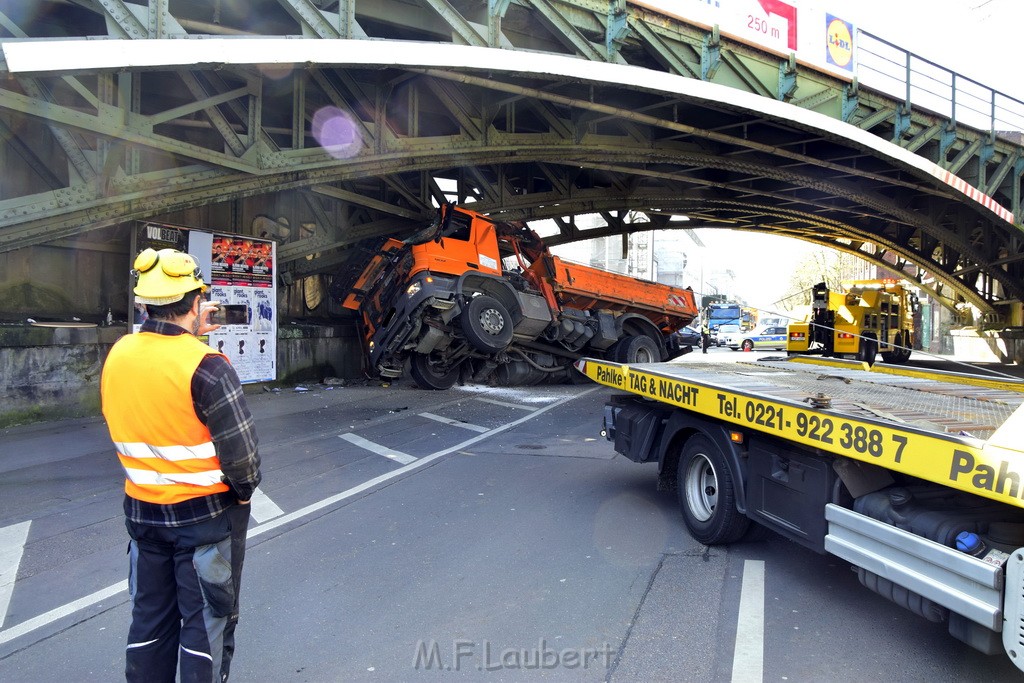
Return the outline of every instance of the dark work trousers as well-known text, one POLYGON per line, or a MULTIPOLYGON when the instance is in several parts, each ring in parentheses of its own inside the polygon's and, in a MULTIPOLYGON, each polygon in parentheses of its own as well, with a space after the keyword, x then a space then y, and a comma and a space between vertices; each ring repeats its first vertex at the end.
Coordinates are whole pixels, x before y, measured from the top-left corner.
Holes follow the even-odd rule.
POLYGON ((157 527, 125 521, 131 540, 130 546, 129 590, 132 601, 132 617, 126 654, 126 680, 131 681, 162 682, 174 683, 179 663, 181 683, 196 681, 217 683, 226 680, 234 647, 234 630, 238 617, 238 600, 250 506, 235 505, 215 518, 184 527, 157 527))

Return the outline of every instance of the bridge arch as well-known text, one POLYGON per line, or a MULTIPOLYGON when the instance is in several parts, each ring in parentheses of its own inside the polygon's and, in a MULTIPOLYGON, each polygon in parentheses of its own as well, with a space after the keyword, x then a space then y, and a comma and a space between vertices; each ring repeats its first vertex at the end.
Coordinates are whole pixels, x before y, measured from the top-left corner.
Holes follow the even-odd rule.
MULTIPOLYGON (((523 22, 543 14, 549 40, 535 43, 547 53, 488 48, 506 24, 485 21, 483 33, 460 12, 436 12, 442 3, 424 2, 430 29, 419 33, 395 25, 392 40, 361 40, 359 25, 387 33, 385 18, 352 2, 340 2, 337 16, 298 0, 275 3, 311 37, 219 36, 195 16, 170 17, 166 3, 132 4, 109 1, 79 3, 106 21, 115 39, 60 42, 25 31, 24 40, 3 42, 4 69, 10 78, 0 89, 8 161, 28 178, 0 196, 0 252, 136 221, 297 191, 317 226, 314 235, 280 245, 281 261, 296 275, 333 271, 343 264, 347 247, 369 237, 412 232, 444 196, 435 179, 451 177, 479 209, 506 220, 565 218, 581 213, 644 210, 653 226, 681 227, 671 216, 687 215, 687 227, 710 224, 785 235, 849 251, 918 280, 937 279, 931 293, 949 306, 963 300, 992 315, 1024 300, 1024 245, 1013 215, 989 197, 958 181, 946 168, 862 128, 773 96, 749 74, 749 90, 695 78, 684 51, 656 50, 650 11, 630 7, 627 19, 647 54, 608 43, 603 54, 586 46, 604 27, 591 3, 562 3, 580 10, 562 22, 537 3, 521 3, 513 13, 523 22), (354 153, 337 159, 309 135, 310 119, 327 106, 350 124, 354 153), (417 43, 408 38, 438 37, 437 27, 452 27, 451 42, 417 43), (161 37, 158 18, 174 40, 129 40, 128 35, 161 37)), ((1020 148, 1002 144, 990 159, 1002 179, 1019 179, 1020 148)), ((724 60, 735 76, 755 54, 734 44, 724 60)), ((595 236, 565 222, 553 244, 595 236)), ((701 33, 693 27, 669 21, 680 46, 701 33)), ((836 93, 849 90, 830 76, 814 76, 836 93)), ((935 117, 923 116, 917 127, 930 131, 935 117)), ((619 222, 604 230, 627 231, 619 222)))

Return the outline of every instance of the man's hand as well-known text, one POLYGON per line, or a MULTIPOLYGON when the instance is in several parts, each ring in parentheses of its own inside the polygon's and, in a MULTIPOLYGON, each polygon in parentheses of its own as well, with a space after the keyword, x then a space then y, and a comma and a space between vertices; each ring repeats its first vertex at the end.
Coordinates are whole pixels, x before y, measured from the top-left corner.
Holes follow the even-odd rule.
POLYGON ((213 324, 208 321, 211 314, 219 309, 220 301, 200 301, 199 324, 197 332, 197 336, 202 336, 207 334, 220 328, 221 324, 213 324))

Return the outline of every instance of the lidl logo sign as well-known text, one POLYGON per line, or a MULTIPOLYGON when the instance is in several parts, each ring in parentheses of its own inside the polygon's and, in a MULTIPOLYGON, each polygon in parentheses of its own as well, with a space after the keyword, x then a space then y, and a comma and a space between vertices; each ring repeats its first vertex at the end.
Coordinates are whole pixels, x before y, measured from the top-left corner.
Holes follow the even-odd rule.
POLYGON ((826 31, 827 63, 849 71, 853 70, 853 25, 828 13, 826 19, 826 31))

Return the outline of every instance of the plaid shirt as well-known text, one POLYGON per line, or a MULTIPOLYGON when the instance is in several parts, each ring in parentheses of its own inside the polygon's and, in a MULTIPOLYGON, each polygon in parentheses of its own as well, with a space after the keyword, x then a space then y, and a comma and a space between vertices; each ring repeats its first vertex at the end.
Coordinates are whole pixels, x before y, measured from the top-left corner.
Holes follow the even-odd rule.
MULTIPOLYGON (((249 500, 261 480, 258 442, 253 419, 248 409, 238 376, 227 360, 211 351, 201 362, 192 378, 191 393, 196 414, 211 432, 223 475, 223 481, 230 487, 230 491, 196 498, 170 505, 155 504, 125 496, 124 509, 126 517, 133 522, 154 526, 175 527, 192 524, 215 517, 239 500, 249 500)), ((169 335, 188 334, 187 330, 171 323, 155 320, 146 320, 140 331, 169 335)))

